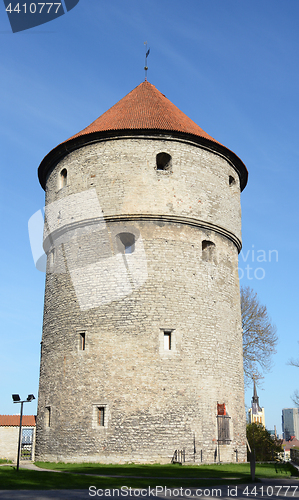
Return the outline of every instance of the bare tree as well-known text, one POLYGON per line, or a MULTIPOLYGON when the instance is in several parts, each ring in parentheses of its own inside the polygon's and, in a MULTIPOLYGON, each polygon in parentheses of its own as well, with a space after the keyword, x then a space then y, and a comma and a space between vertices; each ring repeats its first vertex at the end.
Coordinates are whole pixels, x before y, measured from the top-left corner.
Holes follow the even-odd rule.
MULTIPOLYGON (((293 393, 292 399, 295 405, 299 407, 299 391, 297 390, 293 393)), ((293 359, 293 358, 289 360, 288 364, 292 366, 298 367, 299 369, 299 359, 293 359)))
POLYGON ((297 390, 296 390, 293 395, 292 398, 293 401, 295 405, 299 407, 299 391, 297 390))
POLYGON ((243 348, 245 384, 250 383, 253 377, 257 380, 262 378, 262 373, 271 370, 271 361, 272 355, 276 353, 276 346, 278 339, 276 332, 276 327, 271 321, 268 314, 266 306, 260 304, 256 293, 249 287, 241 287, 241 308, 243 335, 243 348))

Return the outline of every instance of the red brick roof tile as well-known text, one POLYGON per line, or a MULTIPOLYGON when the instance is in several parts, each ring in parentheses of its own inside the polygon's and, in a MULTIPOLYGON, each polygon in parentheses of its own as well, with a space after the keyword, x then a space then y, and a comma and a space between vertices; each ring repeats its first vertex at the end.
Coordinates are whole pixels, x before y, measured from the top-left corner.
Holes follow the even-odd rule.
POLYGON ((179 132, 200 136, 212 141, 218 143, 180 110, 148 81, 144 81, 87 127, 68 140, 81 136, 96 132, 118 130, 155 130, 179 132))
POLYGON ((241 191, 246 186, 248 174, 246 167, 238 156, 209 135, 181 111, 148 81, 144 81, 87 127, 56 147, 45 156, 38 169, 38 174, 41 185, 45 189, 47 174, 54 164, 70 152, 100 138, 109 137, 126 134, 130 135, 141 134, 145 132, 162 134, 179 135, 185 134, 197 143, 207 147, 219 153, 232 162, 240 177, 241 191))
MULTIPOLYGON (((20 416, 18 415, 0 415, 0 426, 19 426, 20 422, 20 416)), ((23 415, 22 420, 22 426, 28 426, 33 427, 31 426, 36 426, 36 416, 34 415, 23 415)))

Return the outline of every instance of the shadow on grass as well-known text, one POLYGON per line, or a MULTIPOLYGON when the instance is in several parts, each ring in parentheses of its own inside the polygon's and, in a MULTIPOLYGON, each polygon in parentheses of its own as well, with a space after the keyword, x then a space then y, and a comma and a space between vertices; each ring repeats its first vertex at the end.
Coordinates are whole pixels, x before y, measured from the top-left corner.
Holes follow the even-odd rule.
MULTIPOLYGON (((116 465, 108 464, 86 463, 77 464, 65 463, 36 462, 36 465, 42 468, 67 472, 86 474, 131 476, 161 478, 240 478, 246 476, 250 476, 250 467, 249 463, 223 464, 217 464, 194 466, 190 465, 186 466, 182 466, 178 464, 168 464, 164 465, 158 464, 144 464, 146 465, 134 464, 116 465)), ((273 463, 256 464, 256 475, 262 477, 273 477, 297 475, 298 471, 288 463, 283 463, 279 464, 273 463)))
MULTIPOLYGON (((104 489, 120 488, 124 486, 135 488, 145 488, 158 486, 175 487, 205 487, 229 484, 247 484, 251 482, 249 471, 249 464, 227 464, 194 466, 164 465, 136 465, 132 464, 124 465, 80 464, 47 463, 37 462, 38 467, 49 468, 49 472, 24 469, 17 471, 15 467, 5 466, 0 467, 0 489, 25 489, 30 490, 43 489, 87 489, 91 486, 104 489), (102 477, 105 475, 119 475, 125 477, 102 477), (51 473, 51 469, 58 471, 51 473)), ((276 464, 257 464, 256 471, 257 477, 288 477, 296 470, 289 464, 283 464, 280 474, 275 470, 276 464)))
POLYGON ((104 489, 111 489, 120 488, 124 486, 134 488, 153 488, 159 485, 170 487, 203 487, 214 486, 215 484, 237 484, 249 480, 245 477, 236 481, 225 479, 215 479, 187 478, 181 479, 174 477, 156 479, 145 477, 104 477, 79 474, 36 471, 20 468, 18 472, 15 467, 4 467, 0 468, 0 489, 29 490, 34 490, 39 489, 43 490, 50 489, 87 489, 91 486, 104 489))

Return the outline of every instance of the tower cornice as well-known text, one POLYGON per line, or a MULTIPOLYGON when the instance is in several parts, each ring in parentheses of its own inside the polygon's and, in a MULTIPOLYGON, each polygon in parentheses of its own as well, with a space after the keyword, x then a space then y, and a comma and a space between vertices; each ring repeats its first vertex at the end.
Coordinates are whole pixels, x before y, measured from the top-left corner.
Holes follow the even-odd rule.
POLYGON ((240 239, 230 231, 218 225, 198 219, 189 217, 159 214, 111 214, 98 218, 86 219, 62 226, 49 234, 43 244, 45 252, 47 253, 53 245, 59 244, 70 240, 77 230, 83 229, 85 233, 87 228, 95 228, 95 230, 99 230, 103 228, 103 224, 108 224, 130 222, 151 222, 159 224, 180 224, 195 227, 209 231, 212 231, 232 241, 240 252, 242 247, 242 243, 240 239))

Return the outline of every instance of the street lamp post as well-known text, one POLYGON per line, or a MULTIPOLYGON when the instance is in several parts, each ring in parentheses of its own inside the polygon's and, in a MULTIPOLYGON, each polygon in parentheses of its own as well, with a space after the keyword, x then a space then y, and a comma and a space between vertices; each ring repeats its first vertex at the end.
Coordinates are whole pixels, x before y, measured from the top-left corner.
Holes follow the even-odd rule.
POLYGON ((22 427, 23 407, 23 403, 27 402, 31 402, 35 398, 33 394, 29 394, 26 400, 21 401, 20 395, 16 394, 11 395, 13 399, 13 403, 19 403, 21 404, 20 413, 19 435, 18 447, 17 464, 17 471, 19 470, 19 466, 21 447, 21 436, 22 427))

